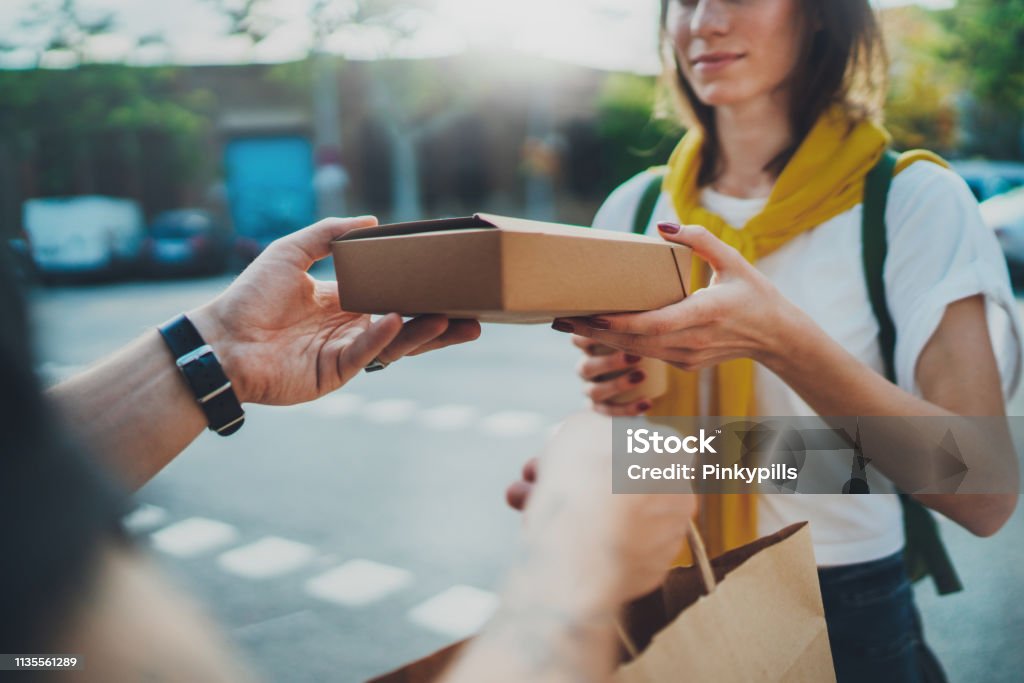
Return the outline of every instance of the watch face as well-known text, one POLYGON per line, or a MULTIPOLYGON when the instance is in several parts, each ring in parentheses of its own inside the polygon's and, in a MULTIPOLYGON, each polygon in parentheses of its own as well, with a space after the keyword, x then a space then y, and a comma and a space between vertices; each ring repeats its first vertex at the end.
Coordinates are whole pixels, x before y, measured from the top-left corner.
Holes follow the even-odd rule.
POLYGON ((160 327, 161 334, 176 360, 176 364, 207 419, 210 429, 225 436, 236 432, 244 422, 244 412, 221 365, 212 348, 206 343, 188 318, 183 315, 160 327))

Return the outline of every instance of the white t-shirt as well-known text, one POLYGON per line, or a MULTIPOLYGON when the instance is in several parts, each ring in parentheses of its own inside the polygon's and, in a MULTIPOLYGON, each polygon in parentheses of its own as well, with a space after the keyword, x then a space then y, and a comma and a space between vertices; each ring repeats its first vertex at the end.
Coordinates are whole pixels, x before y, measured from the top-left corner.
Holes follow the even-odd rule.
MULTIPOLYGON (((917 162, 896 176, 891 186, 886 213, 889 249, 884 272, 887 300, 897 331, 895 366, 898 386, 920 397, 915 371, 918 357, 940 323, 947 304, 978 294, 985 295, 989 327, 1006 397, 1014 391, 1021 376, 1021 327, 1003 255, 993 232, 984 225, 975 199, 960 176, 933 163, 917 162)), ((878 323, 871 307, 861 258, 861 204, 794 238, 755 264, 789 300, 809 314, 828 335, 869 367, 881 373, 884 367, 878 340, 878 323)), ((881 558, 901 550, 904 542, 901 507, 896 496, 876 493, 894 491, 892 484, 871 467, 867 477, 873 493, 869 496, 809 494, 762 495, 759 501, 759 534, 769 534, 797 521, 809 520, 817 562, 821 566, 853 564, 881 558)), ((809 416, 815 414, 800 396, 771 371, 757 364, 755 378, 759 411, 762 416, 809 416)), ((606 200, 594 220, 594 228, 630 231, 641 196, 654 176, 645 171, 621 186, 606 200)), ((739 199, 704 189, 701 204, 739 228, 762 209, 767 199, 739 199)), ((658 221, 680 222, 669 195, 661 193, 646 233, 656 235, 658 221)), ((849 459, 833 458, 814 463, 849 471, 849 459)))

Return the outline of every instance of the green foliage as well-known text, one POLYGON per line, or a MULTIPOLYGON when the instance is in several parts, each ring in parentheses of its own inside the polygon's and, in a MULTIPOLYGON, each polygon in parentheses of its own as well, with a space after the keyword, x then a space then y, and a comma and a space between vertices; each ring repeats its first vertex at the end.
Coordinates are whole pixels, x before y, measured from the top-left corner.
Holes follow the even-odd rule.
POLYGON ((886 104, 886 122, 897 149, 927 148, 944 154, 951 154, 957 146, 957 98, 963 89, 963 70, 941 54, 952 39, 934 13, 915 6, 891 8, 882 13, 882 21, 892 65, 886 104))
POLYGON ((48 163, 36 163, 42 178, 40 191, 47 194, 74 193, 75 164, 85 163, 92 170, 92 160, 109 156, 109 147, 141 153, 137 141, 143 138, 161 143, 162 172, 176 183, 187 181, 202 169, 203 147, 201 141, 207 126, 207 114, 213 103, 212 94, 203 92, 179 92, 175 70, 171 68, 137 68, 120 65, 86 65, 69 70, 0 71, 0 90, 3 94, 3 104, 0 108, 0 140, 16 157, 29 162, 40 161, 41 150, 50 150, 43 155, 48 163), (67 154, 53 153, 62 148, 67 154))
POLYGON ((941 13, 940 17, 954 39, 939 53, 948 58, 955 60, 968 67, 968 86, 981 101, 998 107, 1019 112, 1024 110, 1024 0, 960 0, 954 7, 941 13))
POLYGON ((598 101, 597 133, 603 144, 603 153, 607 169, 607 190, 612 189, 634 175, 650 167, 666 163, 682 132, 680 125, 673 120, 655 116, 658 86, 655 78, 629 74, 613 74, 608 77, 598 101))

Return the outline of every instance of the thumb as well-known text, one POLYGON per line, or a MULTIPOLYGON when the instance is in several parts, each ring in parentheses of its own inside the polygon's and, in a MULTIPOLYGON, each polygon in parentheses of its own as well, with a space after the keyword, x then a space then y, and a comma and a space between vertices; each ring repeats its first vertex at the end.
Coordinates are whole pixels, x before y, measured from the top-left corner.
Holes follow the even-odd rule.
POLYGON ((661 235, 666 241, 690 247, 701 259, 707 262, 716 273, 723 273, 745 261, 739 251, 724 242, 702 226, 694 225, 681 226, 673 223, 659 223, 658 228, 661 235))
POLYGON ((331 241, 342 236, 351 230, 376 226, 378 220, 370 215, 353 218, 328 218, 279 239, 270 248, 285 254, 302 270, 307 270, 316 262, 331 254, 331 241))

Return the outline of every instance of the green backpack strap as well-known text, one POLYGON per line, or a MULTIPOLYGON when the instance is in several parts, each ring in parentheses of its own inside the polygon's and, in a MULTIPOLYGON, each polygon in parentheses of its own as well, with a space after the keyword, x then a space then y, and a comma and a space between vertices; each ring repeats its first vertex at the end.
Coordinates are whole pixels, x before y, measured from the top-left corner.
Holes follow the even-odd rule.
POLYGON ((664 170, 657 170, 645 189, 636 210, 633 220, 632 233, 640 235, 645 234, 648 226, 653 218, 653 214, 660 196, 665 175, 664 170))
MULTIPOLYGON (((869 297, 879 326, 879 340, 887 379, 896 383, 894 359, 896 330, 887 304, 884 279, 884 266, 888 248, 885 217, 888 194, 898 158, 892 151, 887 151, 867 177, 863 205, 862 238, 863 265, 869 297)), ((904 553, 908 574, 914 582, 930 574, 940 595, 957 592, 964 588, 942 541, 935 519, 922 504, 904 493, 900 493, 906 541, 904 553)))

